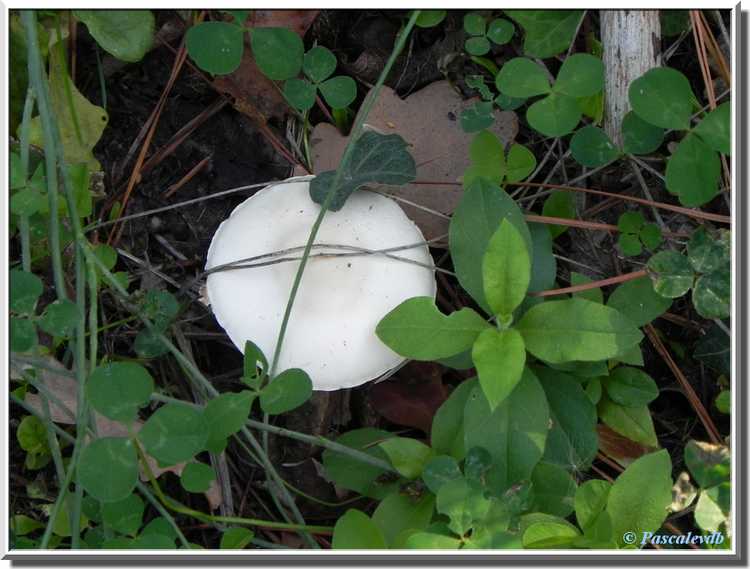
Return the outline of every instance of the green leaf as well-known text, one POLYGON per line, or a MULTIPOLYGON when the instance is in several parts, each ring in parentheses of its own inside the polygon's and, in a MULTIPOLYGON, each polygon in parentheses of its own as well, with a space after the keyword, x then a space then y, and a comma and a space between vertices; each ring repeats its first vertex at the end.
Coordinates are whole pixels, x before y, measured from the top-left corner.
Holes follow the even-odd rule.
POLYGON ((47 197, 36 189, 32 187, 27 187, 15 192, 11 197, 9 203, 11 213, 21 216, 31 216, 39 211, 43 211, 46 205, 47 197))
POLYGON ((378 527, 366 514, 354 509, 349 509, 346 513, 339 518, 335 524, 332 542, 332 549, 387 549, 385 538, 378 527))
MULTIPOLYGON (((572 296, 580 298, 601 304, 603 303, 603 294, 601 288, 592 288, 590 289, 584 290, 572 293, 572 296)), ((570 273, 570 282, 571 286, 576 286, 593 282, 590 278, 585 275, 572 271, 570 273)))
POLYGON ((421 10, 415 23, 417 27, 424 28, 428 28, 435 27, 445 19, 446 14, 446 10, 421 10))
POLYGON ((657 253, 648 260, 647 267, 650 274, 655 292, 660 295, 667 298, 677 298, 683 295, 693 286, 694 274, 687 257, 675 251, 666 250, 657 253))
POLYGON ((708 488, 730 480, 731 470, 731 454, 729 448, 722 445, 690 440, 686 446, 684 452, 685 463, 693 477, 701 488, 708 488))
POLYGON ((351 77, 345 76, 337 76, 323 82, 319 86, 324 99, 333 109, 345 109, 355 100, 357 93, 357 89, 356 82, 351 77))
POLYGON ((625 116, 623 120, 621 129, 623 142, 623 149, 625 153, 642 155, 654 152, 661 146, 664 138, 664 129, 653 125, 640 118, 634 111, 629 111, 625 116))
POLYGON ((57 300, 48 305, 38 322, 39 327, 50 335, 58 337, 65 337, 70 335, 75 328, 80 316, 78 305, 71 301, 66 299, 57 300))
POLYGON ((659 13, 661 28, 661 33, 663 37, 670 37, 678 35, 684 31, 690 30, 690 18, 688 10, 665 10, 661 9, 659 13))
POLYGON ((520 381, 512 393, 493 412, 479 387, 474 388, 467 399, 464 415, 464 440, 465 448, 482 447, 491 453, 495 466, 489 474, 489 483, 495 492, 502 492, 516 483, 528 478, 543 454, 548 430, 549 412, 545 394, 534 374, 526 367, 520 381))
POLYGON ((666 175, 666 186, 669 192, 678 196, 681 204, 688 207, 697 207, 705 204, 715 197, 718 192, 718 186, 721 173, 720 156, 694 134, 688 134, 680 143, 674 153, 667 162, 666 175))
POLYGON ((106 417, 116 421, 129 423, 135 420, 139 408, 145 406, 149 401, 150 396, 154 389, 154 381, 149 372, 141 365, 131 362, 114 362, 97 367, 92 373, 86 383, 86 394, 89 402, 94 409, 106 417))
POLYGON ((270 27, 266 28, 254 28, 250 30, 251 46, 256 63, 263 73, 272 80, 281 81, 295 77, 300 71, 303 65, 304 51, 304 45, 299 35, 287 28, 279 28, 270 27))
POLYGON ((187 491, 193 493, 203 493, 208 490, 212 481, 216 479, 215 471, 208 465, 198 462, 190 462, 185 467, 180 477, 180 481, 183 488, 187 491))
POLYGON ((720 105, 709 113, 695 128, 693 132, 700 137, 702 141, 712 149, 727 155, 731 154, 731 127, 730 123, 731 111, 731 104, 727 102, 720 105))
POLYGON ((580 536, 580 532, 570 524, 561 519, 558 521, 542 521, 531 524, 523 533, 523 547, 526 549, 553 549, 564 548, 570 546, 576 538, 580 536))
POLYGON ((236 25, 243 26, 245 21, 250 13, 250 10, 226 10, 226 12, 230 14, 234 18, 236 25))
POLYGON ((607 305, 617 310, 631 321, 636 327, 641 327, 649 323, 668 310, 672 304, 672 299, 663 296, 655 292, 651 280, 646 277, 631 280, 621 284, 614 290, 608 299, 607 305))
POLYGON ((9 189, 14 190, 20 189, 26 187, 26 173, 22 171, 20 155, 15 152, 11 152, 9 159, 10 168, 9 189))
POLYGON ((43 291, 43 284, 40 278, 32 273, 13 268, 9 273, 9 285, 10 289, 9 306, 10 311, 19 314, 33 314, 36 308, 37 302, 43 291))
POLYGON ((623 535, 627 532, 635 532, 636 536, 642 536, 643 532, 656 532, 665 520, 672 500, 671 460, 666 449, 641 457, 628 466, 624 472, 616 479, 610 490, 607 505, 607 512, 611 515, 613 535, 620 545, 624 544, 623 535))
POLYGON ((593 525, 601 513, 605 511, 612 484, 604 480, 592 479, 583 483, 577 488, 574 500, 576 520, 581 528, 585 531, 593 525))
POLYGON ((431 297, 414 297, 403 302, 385 316, 376 326, 376 334, 387 346, 400 355, 422 361, 428 361, 452 356, 463 352, 471 347, 481 331, 488 328, 489 324, 471 308, 463 308, 447 316, 439 311, 431 297))
POLYGON ((514 144, 509 148, 506 164, 506 180, 511 183, 523 180, 533 172, 537 164, 535 156, 527 147, 520 144, 514 144))
POLYGON ((551 424, 544 455, 544 460, 575 472, 587 471, 598 451, 598 437, 596 429, 597 417, 596 408, 582 387, 579 381, 564 373, 544 366, 538 366, 533 369, 544 390, 549 407, 551 424))
POLYGON ((312 396, 312 382, 306 372, 297 368, 292 368, 284 371, 278 375, 260 392, 260 406, 267 414, 276 415, 290 411, 305 403, 312 396))
POLYGON ((638 233, 643 226, 645 222, 643 215, 640 212, 630 211, 622 214, 618 220, 618 229, 624 233, 638 233))
POLYGON ((138 437, 146 451, 162 465, 172 465, 189 460, 204 448, 208 437, 208 425, 201 411, 187 405, 176 403, 168 403, 157 410, 146 422, 138 434, 138 437))
POLYGON ((529 58, 517 57, 506 62, 500 70, 495 79, 497 90, 508 96, 516 98, 526 98, 551 93, 549 77, 545 69, 540 65, 529 58))
POLYGON ((611 162, 619 157, 620 153, 603 130, 595 126, 589 125, 578 130, 571 139, 570 144, 570 149, 574 159, 582 165, 592 168, 602 166, 611 162))
MULTIPOLYGON (((383 469, 329 449, 323 451, 323 464, 327 477, 340 487, 357 492, 366 496, 382 499, 392 491, 397 485, 393 482, 386 482, 380 477, 390 473, 383 469)), ((336 439, 336 443, 362 451, 374 457, 388 462, 388 457, 384 450, 380 448, 379 443, 393 436, 392 433, 372 428, 361 428, 347 432, 336 439)))
POLYGON ((717 318, 721 319, 726 318, 730 315, 731 291, 731 274, 729 269, 720 269, 713 272, 699 276, 695 284, 692 295, 692 301, 699 315, 706 319, 717 318))
POLYGON ((637 235, 623 233, 618 236, 618 246, 625 257, 639 256, 642 252, 642 245, 640 240, 637 235))
POLYGON ((426 463, 434 454, 431 448, 423 443, 415 439, 400 437, 394 437, 381 442, 379 445, 387 455, 391 463, 402 476, 409 479, 414 479, 420 476, 426 463))
POLYGON ((305 79, 292 78, 287 80, 284 84, 283 92, 284 96, 293 107, 301 112, 305 112, 311 109, 315 104, 316 95, 317 91, 315 86, 305 79))
POLYGON ((437 494, 440 488, 446 483, 463 477, 456 459, 452 456, 440 455, 432 458, 427 462, 422 472, 422 478, 429 490, 435 494, 437 494))
POLYGON ((728 522, 728 516, 723 513, 715 498, 718 493, 718 488, 712 488, 710 489, 701 491, 695 507, 694 514, 696 524, 702 529, 707 532, 717 532, 724 523, 728 522))
POLYGON ((614 309, 579 298, 573 298, 566 300, 544 302, 529 309, 516 327, 523 337, 527 350, 537 357, 547 362, 558 363, 576 360, 583 361, 597 361, 612 357, 639 343, 643 335, 629 320, 614 309))
POLYGON ((530 126, 542 134, 549 137, 558 137, 563 136, 573 131, 580 121, 581 111, 575 99, 564 95, 554 93, 529 106, 526 117, 530 126))
POLYGON ((502 221, 506 218, 519 231, 527 245, 528 250, 532 251, 532 241, 524 216, 514 201, 504 190, 480 178, 467 187, 462 198, 451 219, 449 231, 449 242, 452 259, 459 283, 486 312, 490 312, 484 293, 482 266, 483 256, 490 240, 502 221))
POLYGON ((729 336, 715 322, 708 330, 705 336, 696 343, 692 356, 704 362, 708 366, 717 371, 726 375, 729 375, 731 371, 731 345, 729 336))
POLYGON ((143 314, 151 320, 156 328, 160 330, 165 330, 177 315, 179 311, 179 304, 174 295, 166 291, 160 290, 149 290, 146 294, 141 309, 143 314))
POLYGON ((493 97, 492 92, 485 82, 485 79, 483 75, 466 75, 465 79, 467 86, 474 89, 478 91, 484 101, 492 101, 493 97))
POLYGON ((638 235, 641 241, 646 248, 650 250, 654 250, 662 243, 663 239, 661 230, 657 224, 649 223, 643 226, 638 235))
POLYGON ((659 390, 653 379, 640 369, 624 366, 618 366, 607 376, 601 378, 608 395, 612 401, 620 405, 631 407, 640 407, 648 404, 658 397, 659 390))
POLYGON ((477 12, 470 12, 465 15, 463 22, 464 31, 469 35, 480 36, 485 34, 486 28, 486 22, 484 16, 477 12))
POLYGON ((398 546, 399 535, 406 530, 419 531, 426 529, 432 519, 435 501, 434 497, 428 494, 424 495, 415 503, 410 497, 399 492, 393 492, 386 497, 377 507, 372 515, 372 521, 379 529, 385 539, 386 544, 390 547, 398 546))
POLYGON ((75 10, 72 14, 86 25, 90 34, 103 49, 118 59, 128 62, 139 62, 152 46, 155 26, 155 18, 150 10, 100 10, 75 10))
POLYGON ((599 419, 616 432, 629 439, 650 447, 658 447, 658 440, 655 433, 652 417, 647 406, 623 406, 613 402, 608 397, 602 396, 598 406, 599 419))
POLYGON ((472 352, 472 358, 476 366, 480 384, 492 411, 508 397, 521 379, 526 359, 526 352, 521 335, 515 329, 499 330, 488 328, 481 333, 474 344, 472 352))
POLYGON ((470 55, 479 56, 487 54, 491 50, 491 45, 488 39, 483 36, 469 37, 465 42, 465 49, 470 55))
POLYGON ((476 135, 470 144, 469 153, 472 164, 465 172, 463 178, 463 182, 464 186, 468 186, 477 178, 481 177, 486 179, 491 182, 499 184, 504 176, 506 171, 503 145, 496 135, 484 129, 476 135))
POLYGON ((512 39, 514 32, 514 27, 512 23, 504 19, 499 18, 493 20, 488 27, 486 35, 492 42, 498 45, 503 45, 507 43, 512 39))
POLYGON ((169 351, 168 347, 163 343, 158 334, 147 329, 140 331, 136 336, 133 346, 136 353, 140 358, 147 359, 155 358, 159 356, 163 355, 169 351))
MULTIPOLYGON (((542 214, 545 216, 572 219, 576 219, 576 212, 574 196, 571 192, 563 191, 553 191, 544 202, 542 214)), ((564 233, 568 230, 568 226, 556 225, 547 225, 550 233, 553 239, 564 233)))
POLYGON ((689 129, 694 97, 688 79, 680 72, 670 67, 657 67, 651 69, 630 84, 628 95, 630 104, 634 112, 642 119, 652 125, 666 129, 683 130, 689 129))
POLYGON ((450 455, 458 460, 463 459, 465 455, 463 426, 464 422, 464 410, 469 396, 477 383, 477 379, 469 379, 460 383, 447 399, 438 409, 433 419, 431 434, 431 444, 436 453, 450 455))
POLYGON ((470 485, 465 479, 458 479, 446 483, 440 489, 437 495, 436 507, 438 512, 449 517, 450 521, 448 527, 455 533, 462 536, 472 528, 476 522, 484 518, 490 507, 490 501, 484 497, 483 491, 470 485))
POLYGON ((220 542, 220 549, 245 549, 251 542, 255 534, 249 529, 242 527, 232 527, 223 531, 220 542))
POLYGON ((239 68, 244 50, 244 29, 233 23, 217 21, 199 22, 187 30, 186 45, 189 55, 201 69, 215 75, 224 75, 232 73, 239 68))
POLYGON ((550 10, 505 10, 505 13, 523 27, 525 32, 524 47, 524 53, 530 57, 545 58, 553 57, 568 49, 575 36, 583 11, 579 10, 550 10))
POLYGON ((489 240, 482 262, 483 284, 486 299, 494 313, 504 319, 510 317, 515 309, 523 300, 529 285, 531 273, 531 262, 524 238, 511 222, 505 218, 489 240))
POLYGON ((461 128, 464 132, 471 133, 478 132, 491 126, 494 122, 495 118, 493 112, 493 107, 492 102, 482 101, 478 101, 473 105, 466 108, 461 112, 460 119, 461 128))
POLYGON ((337 61, 335 55, 328 49, 322 46, 315 46, 304 55, 303 68, 305 75, 315 83, 319 83, 330 77, 334 72, 337 65, 337 61))
POLYGON ((34 531, 45 527, 45 525, 30 517, 22 514, 12 515, 10 522, 10 530, 17 536, 23 536, 33 532, 34 531))
POLYGON ((119 533, 127 535, 134 536, 140 528, 143 520, 143 515, 145 511, 145 505, 142 499, 135 494, 131 494, 122 500, 115 502, 104 502, 101 509, 103 522, 119 533))
MULTIPOLYGON (((554 288, 557 271, 557 262, 552 249, 552 237, 544 224, 536 223, 529 223, 528 228, 531 234, 533 249, 532 253, 531 278, 528 287, 528 292, 536 292, 549 289, 554 288)), ((542 299, 527 296, 524 300, 527 302, 537 302, 542 299)), ((523 303, 516 311, 517 315, 524 307, 523 303)))
POLYGON ((10 350, 14 352, 25 352, 29 351, 37 345, 38 339, 36 327, 33 321, 26 319, 10 317, 9 326, 10 350))
POLYGON ((576 492, 576 483, 568 472, 559 466, 545 462, 541 462, 536 465, 531 475, 532 488, 534 499, 532 510, 565 518, 574 511, 574 499, 576 492))
POLYGON ((553 88, 553 92, 575 97, 584 97, 591 96, 602 91, 604 84, 604 66, 601 59, 590 54, 584 53, 578 53, 566 57, 559 71, 553 88))
POLYGON ((48 454, 49 452, 47 432, 45 424, 39 419, 32 415, 23 417, 16 431, 16 437, 21 448, 27 452, 33 454, 48 454))
POLYGON ((416 166, 413 158, 407 150, 407 144, 402 137, 396 134, 384 135, 374 131, 365 131, 354 143, 349 163, 338 166, 344 169, 340 178, 339 187, 335 189, 331 187, 335 177, 335 171, 326 171, 316 176, 310 183, 310 196, 315 203, 322 204, 331 190, 337 192, 328 206, 331 211, 337 211, 341 209, 348 198, 356 189, 366 184, 375 183, 393 185, 402 185, 414 180, 416 176, 416 166))
POLYGON ((138 476, 138 465, 136 451, 132 441, 124 438, 111 438, 99 438, 90 443, 82 450, 77 471, 83 489, 102 503, 116 502, 124 499, 131 494, 136 484, 138 476))
POLYGON ((715 406, 721 413, 726 414, 730 414, 731 410, 731 393, 729 389, 726 389, 721 391, 714 401, 715 406))
POLYGON ((446 528, 444 533, 438 533, 430 531, 424 532, 417 532, 408 537, 405 545, 407 549, 433 549, 437 550, 444 549, 458 549, 462 546, 462 541, 453 536, 450 531, 446 528))
POLYGON ((518 98, 510 97, 504 94, 500 93, 494 100, 495 104, 496 104, 503 110, 516 110, 526 102, 526 98, 518 98))
POLYGON ((695 271, 699 273, 709 273, 721 268, 728 268, 730 264, 730 250, 728 244, 728 239, 715 239, 706 231, 704 227, 700 227, 694 231, 688 243, 688 260, 695 271))
POLYGON ((238 393, 223 393, 217 397, 210 399, 204 410, 204 416, 208 429, 208 437, 207 448, 215 452, 221 451, 227 438, 240 430, 248 419, 255 396, 251 391, 245 390, 238 393))

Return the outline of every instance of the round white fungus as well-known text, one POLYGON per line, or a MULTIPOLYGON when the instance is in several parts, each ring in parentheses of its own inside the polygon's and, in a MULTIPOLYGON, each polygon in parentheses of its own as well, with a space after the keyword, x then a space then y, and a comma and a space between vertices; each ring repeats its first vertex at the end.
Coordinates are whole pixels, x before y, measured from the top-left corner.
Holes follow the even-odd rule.
MULTIPOLYGON (((394 200, 373 192, 362 190, 353 193, 340 211, 327 213, 320 228, 296 298, 279 359, 278 372, 291 368, 301 368, 310 375, 315 390, 333 390, 353 387, 377 378, 405 360, 380 342, 375 333, 376 324, 390 311, 406 299, 416 296, 435 297, 436 289, 432 259, 426 244, 387 253, 419 264, 375 254, 356 254, 340 245, 370 250, 380 250, 423 243, 425 238, 394 200)), ((239 205, 216 231, 208 252, 207 269, 255 257, 262 257, 243 262, 260 266, 211 272, 207 280, 207 295, 216 318, 238 349, 243 350, 246 340, 251 340, 263 350, 270 362, 302 251, 320 209, 309 197, 310 178, 297 178, 265 188, 239 205)))

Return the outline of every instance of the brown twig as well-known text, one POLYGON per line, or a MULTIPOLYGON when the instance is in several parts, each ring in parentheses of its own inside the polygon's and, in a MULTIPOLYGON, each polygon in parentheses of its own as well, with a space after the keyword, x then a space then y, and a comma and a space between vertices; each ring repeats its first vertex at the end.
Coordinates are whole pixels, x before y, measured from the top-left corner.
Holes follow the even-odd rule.
MULTIPOLYGON (((534 222, 552 225, 559 225, 586 229, 601 230, 611 232, 620 232, 619 227, 615 225, 576 219, 562 218, 547 216, 543 216, 532 214, 526 214, 525 219, 530 222, 534 222)), ((682 233, 677 233, 668 231, 661 232, 667 237, 681 239, 689 236, 682 233)))
POLYGON ((165 199, 170 197, 193 178, 201 170, 210 162, 210 156, 207 156, 200 161, 184 176, 176 183, 172 185, 164 192, 163 196, 165 199))
POLYGON ((543 297, 574 293, 610 285, 617 284, 647 276, 647 270, 641 270, 605 279, 562 288, 536 292, 528 292, 529 296, 543 297))

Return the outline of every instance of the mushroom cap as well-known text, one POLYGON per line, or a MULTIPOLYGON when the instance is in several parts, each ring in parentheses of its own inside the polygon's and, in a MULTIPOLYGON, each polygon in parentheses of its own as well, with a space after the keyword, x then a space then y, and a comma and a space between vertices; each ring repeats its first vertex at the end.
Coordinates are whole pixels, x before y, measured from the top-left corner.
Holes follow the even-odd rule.
MULTIPOLYGON (((340 211, 327 213, 323 221, 302 278, 280 354, 278 370, 301 368, 309 374, 315 389, 327 391, 356 386, 378 377, 405 360, 377 339, 375 329, 381 318, 406 299, 416 296, 435 297, 436 289, 433 261, 426 244, 390 253, 428 266, 422 266, 376 254, 316 257, 320 253, 346 254, 352 251, 321 245, 344 245, 376 250, 415 244, 425 241, 422 234, 394 200, 374 192, 360 190, 353 193, 340 211)), ((302 250, 321 207, 309 197, 310 176, 266 187, 239 205, 217 229, 208 252, 207 269, 248 258, 300 247, 277 256, 247 262, 253 263, 294 259, 250 268, 223 270, 208 274, 207 295, 216 319, 239 350, 243 351, 246 340, 252 340, 271 360, 302 250)))

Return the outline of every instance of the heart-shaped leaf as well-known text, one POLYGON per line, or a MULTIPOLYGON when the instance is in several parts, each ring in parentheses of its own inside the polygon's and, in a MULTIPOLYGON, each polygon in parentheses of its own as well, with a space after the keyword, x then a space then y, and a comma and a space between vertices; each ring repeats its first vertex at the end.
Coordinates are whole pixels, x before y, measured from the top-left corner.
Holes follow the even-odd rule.
POLYGON ((88 400, 94 409, 106 417, 116 421, 128 423, 135 420, 139 408, 147 404, 154 387, 153 379, 149 372, 142 366, 133 362, 113 362, 97 367, 90 376, 86 384, 86 392, 88 400))
POLYGON ((645 121, 655 126, 667 129, 686 130, 690 128, 690 120, 694 98, 688 79, 680 72, 670 67, 657 67, 650 70, 631 83, 628 93, 630 104, 634 111, 645 121))
POLYGON ((125 438, 116 438, 112 437, 97 439, 88 444, 81 453, 78 468, 79 481, 86 492, 103 503, 120 501, 128 497, 132 492, 137 482, 138 474, 137 454, 133 442, 125 438))
POLYGON ((571 139, 570 144, 570 149, 573 156, 576 161, 585 166, 592 168, 602 166, 618 158, 621 154, 603 130, 593 125, 589 125, 578 130, 571 139))
POLYGON ((717 318, 721 319, 726 318, 730 315, 731 291, 731 274, 729 269, 720 269, 713 272, 702 275, 696 281, 692 296, 693 303, 699 315, 705 318, 717 318))
POLYGON ((719 155, 694 134, 688 134, 680 143, 668 162, 666 170, 666 185, 668 190, 679 197, 680 203, 688 207, 697 207, 707 203, 716 196, 721 173, 721 167, 719 155))
POLYGON ((305 54, 303 62, 303 70, 309 79, 316 83, 320 83, 332 75, 336 68, 337 62, 335 55, 329 50, 322 46, 315 46, 305 54))
POLYGON ((506 14, 520 24, 523 28, 525 33, 524 44, 524 53, 530 57, 545 58, 553 57, 568 49, 575 35, 583 13, 581 10, 505 10, 506 14))
POLYGON ((75 10, 74 15, 86 25, 90 34, 103 49, 122 61, 131 62, 140 61, 153 43, 155 20, 153 13, 149 10, 140 10, 99 9, 95 10, 75 10))
POLYGON ((554 137, 560 137, 573 131, 580 121, 581 110, 575 98, 564 95, 554 93, 535 103, 528 108, 526 116, 530 126, 545 136, 554 137))
POLYGON ((208 425, 201 411, 187 405, 176 403, 169 403, 158 409, 145 423, 139 433, 138 437, 146 451, 162 465, 172 465, 189 460, 204 448, 208 437, 208 425))
POLYGON ((648 262, 647 267, 653 282, 654 289, 658 294, 667 298, 677 298, 683 295, 693 286, 694 274, 687 257, 675 251, 661 251, 650 258, 648 262))
POLYGON ((706 116, 693 131, 696 134, 712 149, 727 155, 731 154, 731 126, 730 122, 731 108, 731 104, 727 102, 720 105, 706 116))
POLYGON ((510 97, 525 98, 551 93, 551 89, 548 75, 544 68, 529 58, 517 57, 506 62, 500 70, 496 77, 495 82, 497 89, 502 93, 510 97))
POLYGON ((9 271, 9 287, 10 291, 9 308, 12 312, 19 314, 33 314, 36 308, 37 302, 43 291, 43 284, 40 278, 32 273, 16 269, 9 271))
POLYGON ((231 73, 239 68, 244 50, 244 30, 234 23, 215 21, 210 21, 197 24, 188 29, 186 36, 186 45, 189 55, 201 69, 215 75, 223 75, 231 73))
POLYGON ((262 391, 260 395, 261 408, 267 413, 273 415, 284 413, 299 407, 312 396, 312 382, 307 373, 300 369, 293 368, 284 371, 274 378, 262 391))
POLYGON ((291 29, 269 27, 267 28, 253 28, 250 32, 252 51, 258 66, 269 79, 281 81, 289 79, 296 76, 302 68, 304 55, 304 47, 301 37, 291 29))
POLYGON ((498 45, 502 45, 508 43, 511 39, 514 33, 514 27, 512 23, 504 19, 499 18, 492 21, 488 27, 486 35, 492 42, 498 45))
POLYGON ((344 109, 350 105, 355 99, 357 94, 356 82, 351 77, 345 76, 338 76, 327 80, 320 84, 319 87, 325 101, 334 109, 344 109))
POLYGON ((569 55, 564 61, 559 71, 553 88, 554 92, 574 97, 587 97, 600 92, 604 85, 604 66, 601 59, 590 54, 584 53, 569 55))
POLYGON ((302 112, 310 110, 315 104, 317 88, 307 80, 296 78, 291 78, 284 83, 283 93, 288 102, 295 108, 302 112))
POLYGON ((640 118, 634 111, 629 111, 624 117, 621 130, 622 134, 624 152, 630 154, 649 154, 657 150, 662 144, 664 137, 664 129, 653 125, 640 118))

